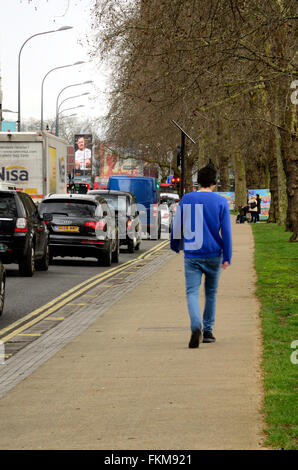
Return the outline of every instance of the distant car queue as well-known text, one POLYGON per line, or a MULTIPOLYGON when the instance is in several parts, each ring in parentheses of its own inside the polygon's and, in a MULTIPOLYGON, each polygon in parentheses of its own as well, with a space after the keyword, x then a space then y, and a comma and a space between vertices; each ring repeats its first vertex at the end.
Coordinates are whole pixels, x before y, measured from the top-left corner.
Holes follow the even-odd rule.
POLYGON ((139 250, 143 239, 149 236, 154 239, 160 239, 162 230, 169 234, 179 197, 172 193, 159 194, 154 178, 136 177, 111 177, 107 189, 90 190, 89 185, 73 187, 68 194, 49 194, 37 205, 26 192, 16 190, 15 186, 1 185, 0 190, 0 316, 4 307, 6 272, 4 264, 18 263, 20 276, 33 277, 35 270, 47 271, 54 257, 95 257, 99 265, 106 266, 119 262, 120 246, 126 246, 129 253, 139 250))

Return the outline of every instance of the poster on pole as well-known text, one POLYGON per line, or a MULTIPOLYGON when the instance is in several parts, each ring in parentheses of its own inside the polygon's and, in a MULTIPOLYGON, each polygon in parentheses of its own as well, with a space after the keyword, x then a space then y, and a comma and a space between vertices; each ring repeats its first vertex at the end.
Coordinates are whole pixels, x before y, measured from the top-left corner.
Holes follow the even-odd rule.
POLYGON ((235 192, 218 192, 215 194, 218 194, 226 198, 229 206, 230 211, 235 209, 235 192))
POLYGON ((75 140, 74 145, 74 152, 75 150, 74 159, 74 175, 77 176, 91 177, 92 173, 92 134, 75 134, 74 139, 75 140))
POLYGON ((261 200, 261 212, 259 218, 259 220, 266 220, 269 218, 269 214, 271 198, 271 194, 269 189, 249 189, 248 192, 248 198, 250 198, 250 196, 254 195, 257 196, 258 194, 261 200))

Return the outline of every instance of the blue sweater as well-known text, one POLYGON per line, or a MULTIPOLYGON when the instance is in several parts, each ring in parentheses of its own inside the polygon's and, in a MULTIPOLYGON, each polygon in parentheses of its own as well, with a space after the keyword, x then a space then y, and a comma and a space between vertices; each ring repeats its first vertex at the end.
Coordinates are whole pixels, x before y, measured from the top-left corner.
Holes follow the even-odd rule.
POLYGON ((217 257, 223 255, 222 263, 227 262, 231 263, 232 251, 232 242, 231 227, 229 207, 227 201, 224 197, 212 192, 199 191, 186 194, 181 200, 176 212, 171 233, 171 249, 179 254, 181 243, 181 239, 184 239, 184 246, 183 246, 185 257, 192 258, 206 258, 217 257))

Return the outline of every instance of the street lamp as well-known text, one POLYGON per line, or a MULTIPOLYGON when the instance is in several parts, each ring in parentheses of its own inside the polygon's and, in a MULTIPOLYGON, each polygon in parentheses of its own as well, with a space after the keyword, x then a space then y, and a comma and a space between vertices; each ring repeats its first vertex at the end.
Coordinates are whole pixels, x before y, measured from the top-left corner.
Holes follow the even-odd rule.
POLYGON ((93 83, 93 81, 89 81, 91 80, 79 83, 69 85, 63 88, 59 93, 56 100, 56 136, 59 136, 59 108, 58 104, 59 98, 63 91, 67 89, 68 88, 82 85, 87 84, 93 83))
POLYGON ((47 72, 42 81, 41 92, 41 116, 40 129, 42 132, 43 128, 43 94, 44 82, 47 76, 52 72, 59 69, 70 67, 77 65, 80 65, 86 63, 83 61, 79 61, 72 64, 61 66, 56 67, 47 72))
POLYGON ((18 59, 18 122, 18 132, 22 131, 21 130, 21 110, 20 99, 21 95, 20 76, 20 65, 21 53, 25 45, 28 41, 34 37, 41 35, 57 32, 68 30, 74 28, 71 26, 63 26, 58 29, 54 30, 47 31, 39 33, 37 33, 29 37, 22 45, 19 52, 18 59))
POLYGON ((66 111, 79 108, 86 106, 84 105, 79 105, 74 107, 68 108, 67 108, 59 112, 58 114, 60 114, 66 111))
POLYGON ((73 96, 67 98, 62 101, 61 102, 58 107, 58 112, 60 107, 65 101, 66 101, 70 99, 72 99, 83 96, 91 94, 89 93, 91 92, 86 92, 81 94, 73 96))

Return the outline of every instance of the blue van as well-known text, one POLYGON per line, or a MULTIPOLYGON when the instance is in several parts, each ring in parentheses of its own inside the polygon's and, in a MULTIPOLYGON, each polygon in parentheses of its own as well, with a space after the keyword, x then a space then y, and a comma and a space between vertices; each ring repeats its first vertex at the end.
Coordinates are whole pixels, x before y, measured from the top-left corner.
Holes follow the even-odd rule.
POLYGON ((125 191, 134 194, 137 202, 139 212, 139 216, 142 224, 143 230, 150 234, 151 238, 160 238, 161 232, 161 219, 159 205, 160 199, 159 190, 157 186, 155 178, 151 177, 115 176, 110 176, 107 189, 112 190, 125 191))

